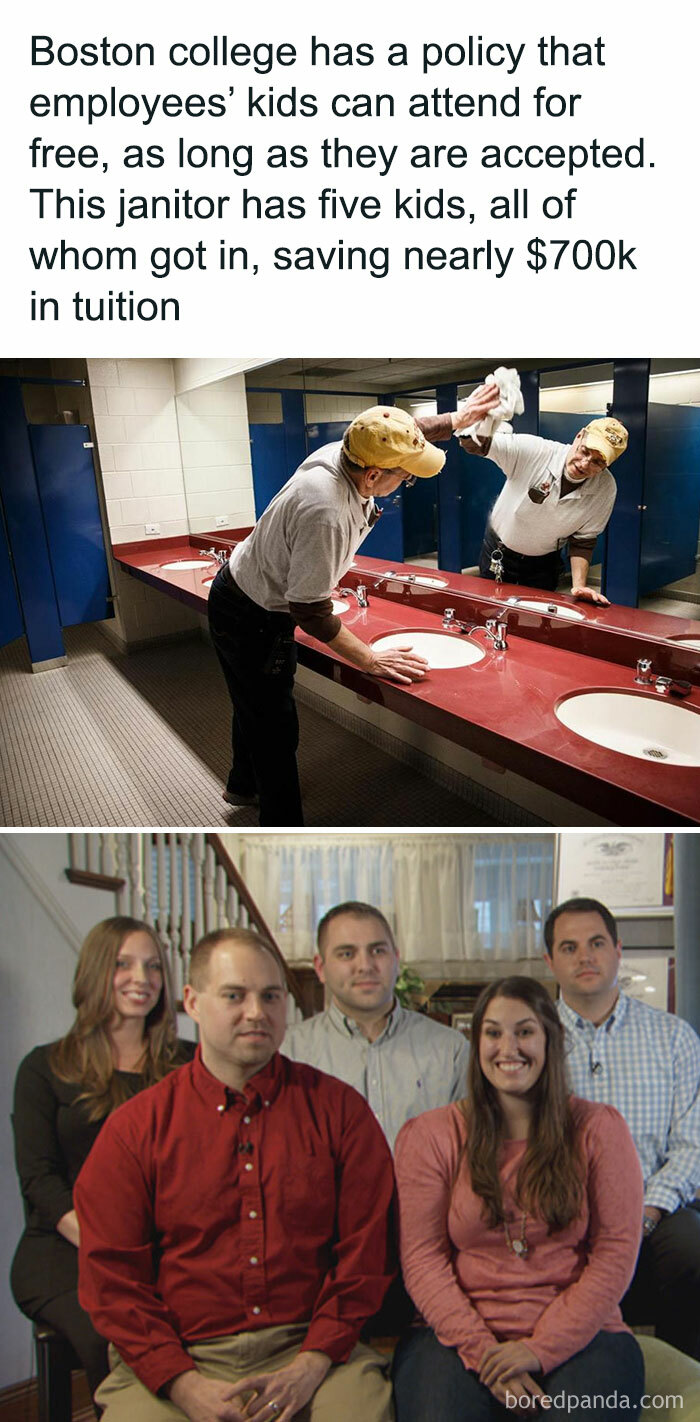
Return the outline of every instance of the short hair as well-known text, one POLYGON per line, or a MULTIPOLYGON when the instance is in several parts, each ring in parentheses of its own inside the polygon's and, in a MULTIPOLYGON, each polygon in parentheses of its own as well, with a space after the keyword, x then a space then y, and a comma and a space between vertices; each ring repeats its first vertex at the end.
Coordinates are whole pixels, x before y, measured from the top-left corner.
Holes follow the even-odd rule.
POLYGON ((610 910, 601 902, 592 898, 574 897, 554 907, 550 913, 545 923, 543 932, 546 946, 550 957, 554 939, 554 930, 557 918, 566 913, 597 913, 602 919, 613 943, 617 944, 619 937, 617 922, 610 910))
POLYGON ((211 956, 220 945, 227 942, 234 942, 268 955, 273 959, 281 978, 283 987, 287 990, 287 979, 284 965, 271 943, 255 930, 241 927, 231 927, 212 931, 204 935, 195 945, 190 955, 188 981, 198 991, 205 989, 211 956))
POLYGON ((317 943, 319 954, 323 958, 323 947, 327 928, 334 919, 345 914, 349 914, 359 918, 374 918, 381 924, 395 953, 396 945, 392 929, 387 919, 381 910, 374 906, 360 901, 346 901, 330 909, 320 920, 317 929, 317 943))

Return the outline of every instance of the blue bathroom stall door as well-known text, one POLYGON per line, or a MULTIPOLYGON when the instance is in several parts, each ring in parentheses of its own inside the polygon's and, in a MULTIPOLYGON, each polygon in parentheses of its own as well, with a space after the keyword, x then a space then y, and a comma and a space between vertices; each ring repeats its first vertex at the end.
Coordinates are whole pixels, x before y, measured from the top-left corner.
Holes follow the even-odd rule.
POLYGON ((24 632, 24 625, 16 591, 14 576, 4 520, 0 509, 0 646, 4 646, 22 636, 24 632))
POLYGON ((668 584, 692 575, 695 571, 700 520, 700 409, 686 406, 651 404, 648 407, 646 457, 644 480, 639 595, 648 595, 668 584))
POLYGON ((110 585, 92 454, 89 428, 84 425, 29 425, 28 429, 61 626, 66 627, 82 623, 103 620, 114 615, 110 597, 110 585))
POLYGON ((438 488, 436 479, 418 479, 412 489, 404 491, 403 516, 404 552, 406 561, 409 562, 417 556, 425 556, 436 553, 438 544, 438 488))
MULTIPOLYGON (((396 494, 376 501, 382 515, 358 550, 359 554, 387 561, 404 562, 403 489, 399 489, 396 494)), ((310 453, 328 444, 341 441, 349 423, 345 420, 315 423, 307 425, 307 440, 310 453)))
POLYGON ((256 519, 260 517, 271 501, 287 481, 285 428, 282 422, 273 424, 251 424, 249 428, 255 511, 256 519))

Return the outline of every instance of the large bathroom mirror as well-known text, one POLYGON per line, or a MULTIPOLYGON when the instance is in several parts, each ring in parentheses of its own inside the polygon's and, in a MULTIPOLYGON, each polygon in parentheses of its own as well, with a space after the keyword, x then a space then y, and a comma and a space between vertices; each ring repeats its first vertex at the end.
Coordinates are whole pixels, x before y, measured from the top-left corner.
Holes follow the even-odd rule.
MULTIPOLYGON (((501 359, 284 359, 235 370, 216 362, 177 362, 176 407, 189 531, 200 534, 250 526, 309 451, 341 437, 348 422, 370 404, 392 402, 416 415, 432 414, 467 396, 497 363, 517 366, 529 388, 525 413, 513 427, 568 443, 585 423, 612 410, 629 362, 505 358, 501 359)), ((613 558, 618 573, 621 539, 625 540, 626 569, 607 617, 614 626, 617 608, 632 606, 697 622, 700 639, 700 360, 650 361, 647 398, 637 405, 636 448, 644 453, 634 470, 624 458, 614 470, 619 492, 608 533, 598 540, 591 565, 590 585, 606 587, 606 560, 613 558)), ((501 487, 502 475, 495 465, 464 456, 455 443, 450 449, 450 479, 423 482, 386 502, 381 522, 362 548, 368 556, 475 573, 486 515, 501 487)), ((567 564, 559 590, 571 587, 567 564)))

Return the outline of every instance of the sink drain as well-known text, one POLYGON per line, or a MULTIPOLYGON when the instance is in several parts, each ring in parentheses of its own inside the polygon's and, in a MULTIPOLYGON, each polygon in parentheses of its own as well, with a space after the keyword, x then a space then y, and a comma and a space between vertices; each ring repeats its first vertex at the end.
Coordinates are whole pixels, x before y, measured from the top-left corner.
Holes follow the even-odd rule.
POLYGON ((657 746, 650 747, 646 747, 642 750, 644 755, 654 759, 663 760, 667 759, 669 753, 664 749, 657 746))

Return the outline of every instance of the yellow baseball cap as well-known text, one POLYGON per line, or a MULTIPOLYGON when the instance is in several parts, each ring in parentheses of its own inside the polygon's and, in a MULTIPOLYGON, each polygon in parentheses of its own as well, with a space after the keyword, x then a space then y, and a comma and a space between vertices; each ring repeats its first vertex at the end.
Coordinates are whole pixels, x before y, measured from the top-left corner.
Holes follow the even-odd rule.
POLYGON ((422 478, 433 477, 439 473, 445 462, 446 455, 427 440, 414 419, 398 407, 376 406, 364 411, 348 426, 343 439, 343 447, 350 460, 359 467, 386 469, 401 468, 411 475, 422 478))
POLYGON ((628 443, 628 431, 618 420, 612 417, 607 417, 594 420, 583 431, 584 438, 583 442, 587 448, 598 451, 603 457, 608 468, 626 450, 628 443))

